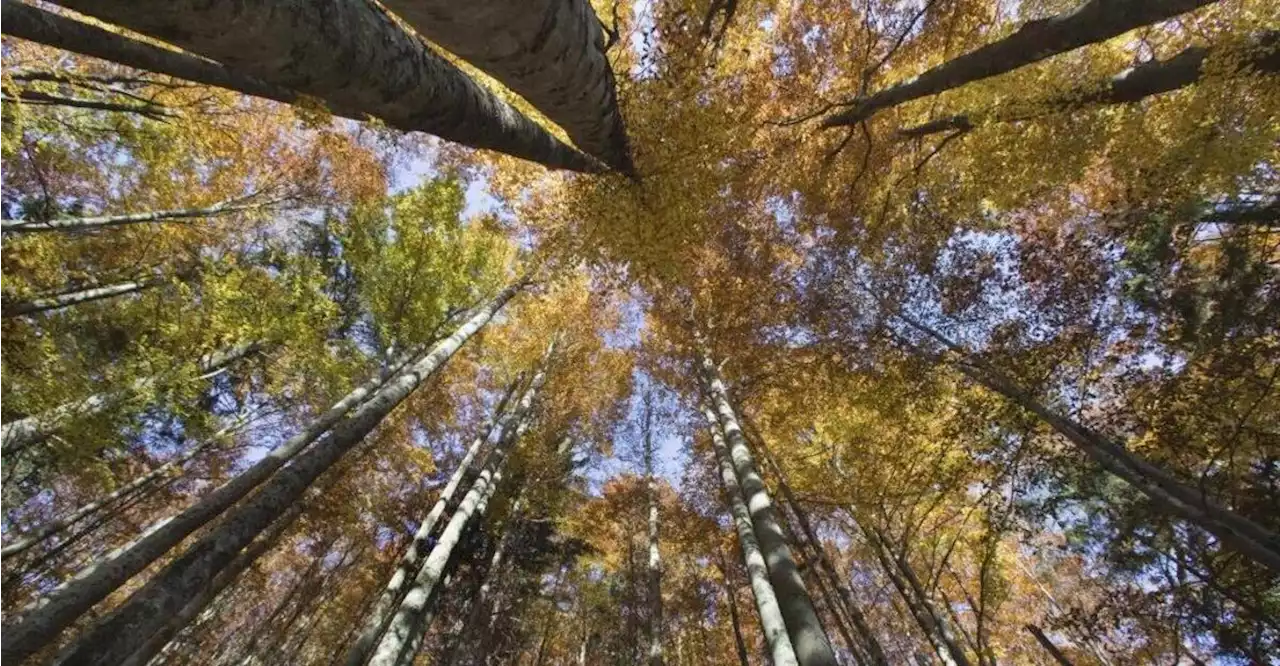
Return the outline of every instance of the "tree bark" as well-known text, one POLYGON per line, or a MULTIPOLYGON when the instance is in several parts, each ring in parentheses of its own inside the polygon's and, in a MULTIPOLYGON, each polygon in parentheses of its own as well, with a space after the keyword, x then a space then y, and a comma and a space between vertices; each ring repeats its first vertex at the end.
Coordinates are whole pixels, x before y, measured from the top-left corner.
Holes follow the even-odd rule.
MULTIPOLYGON (((299 500, 312 483, 357 444, 426 379, 435 374, 468 339, 486 325, 493 315, 527 284, 522 279, 479 308, 454 333, 385 384, 332 428, 316 445, 292 458, 289 467, 266 480, 251 499, 228 512, 220 527, 206 534, 74 644, 60 659, 59 663, 92 666, 115 663, 133 652, 159 628, 167 617, 177 612, 277 516, 299 500)), ((58 604, 48 603, 14 623, 13 629, 3 631, 4 657, 19 661, 54 637, 63 627, 103 596, 132 575, 165 552, 161 550, 152 557, 133 557, 134 572, 121 576, 125 563, 94 567, 109 582, 96 586, 97 597, 75 589, 64 590, 58 604)))
POLYGON ((141 213, 72 218, 62 218, 45 221, 7 219, 0 221, 0 231, 8 233, 24 233, 58 231, 73 232, 138 224, 197 219, 219 216, 263 208, 262 204, 238 203, 239 199, 220 202, 208 207, 166 210, 141 213))
POLYGON ((137 69, 154 72, 206 85, 234 90, 248 95, 266 98, 287 104, 297 102, 298 95, 293 91, 271 85, 228 69, 222 65, 193 55, 159 47, 73 19, 52 13, 16 0, 2 0, 5 33, 10 36, 117 63, 137 69))
POLYGON ((3 304, 3 311, 0 317, 7 318, 40 314, 85 303, 108 299, 143 291, 163 283, 162 279, 139 279, 125 282, 73 291, 63 292, 35 298, 25 301, 8 302, 3 304))
MULTIPOLYGON (((916 138, 942 132, 971 130, 981 122, 1009 122, 1030 120, 1047 113, 1067 113, 1095 105, 1113 105, 1134 103, 1151 96, 1174 91, 1199 82, 1204 76, 1203 65, 1207 58, 1229 49, 1197 46, 1188 48, 1165 61, 1153 60, 1129 69, 1110 79, 1100 88, 1090 86, 1042 101, 1014 105, 1043 110, 1014 109, 996 112, 984 120, 980 114, 965 113, 935 120, 916 126, 897 131, 903 138, 916 138)), ((1275 73, 1280 71, 1280 31, 1266 31, 1253 36, 1237 69, 1240 73, 1275 73)))
POLYGON ((1072 662, 1054 645, 1037 625, 1031 624, 1025 624, 1025 629, 1032 634, 1040 645, 1053 657, 1056 662, 1062 666, 1073 666, 1072 662))
POLYGON ((453 0, 387 0, 386 6, 412 26, 419 34, 487 73, 518 94, 562 128, 579 148, 628 176, 634 172, 623 122, 617 102, 614 76, 605 53, 605 40, 599 21, 589 0, 493 0, 483 3, 460 3, 453 0))
POLYGON ((162 121, 179 117, 177 113, 160 104, 126 103, 71 97, 51 94, 38 90, 21 89, 11 91, 11 96, 3 96, 3 101, 9 103, 27 103, 35 106, 52 107, 63 107, 115 113, 132 113, 151 120, 162 121))
POLYGON ((1044 19, 1028 22, 1008 36, 940 64, 913 78, 903 81, 855 102, 851 109, 828 116, 822 127, 857 125, 880 110, 1014 70, 1050 57, 1117 36, 1133 29, 1168 19, 1217 0, 1088 0, 1073 10, 1044 19))
POLYGON ((468 474, 475 459, 493 432, 497 432, 499 441, 514 414, 507 409, 507 403, 520 382, 519 377, 507 389, 481 433, 475 438, 426 517, 422 522, 384 589, 366 617, 360 634, 347 653, 346 666, 360 666, 368 660, 370 651, 381 637, 392 617, 392 613, 401 600, 407 583, 417 575, 429 539, 464 477, 468 474))
POLYGON ((745 501, 724 436, 722 426, 709 404, 703 410, 708 423, 714 450, 719 463, 722 484, 731 517, 734 523, 760 620, 762 631, 768 646, 773 666, 795 666, 799 663, 776 595, 770 579, 767 565, 752 525, 751 514, 745 501))
POLYGON ((501 481, 508 453, 528 428, 533 404, 546 378, 546 366, 554 347, 554 342, 516 407, 513 419, 515 427, 504 432, 502 437, 490 453, 481 471, 417 573, 377 644, 368 662, 370 666, 395 666, 411 663, 420 647, 428 605, 439 588, 439 582, 465 529, 475 515, 484 515, 478 508, 487 504, 501 481))
POLYGON ((647 540, 648 558, 647 563, 648 631, 649 646, 647 652, 648 666, 662 666, 664 662, 662 642, 663 634, 662 568, 659 538, 660 522, 658 486, 655 475, 655 446, 652 435, 653 407, 651 394, 646 396, 643 429, 643 456, 646 480, 647 518, 647 540))
POLYGON ((749 507, 753 528, 768 566, 770 580, 776 593, 797 658, 801 666, 836 666, 837 662, 778 522, 777 513, 757 471, 736 414, 729 400, 727 389, 708 350, 704 348, 701 354, 701 370, 705 393, 712 405, 726 439, 734 472, 740 484, 743 499, 749 507))
MULTIPOLYGON (((1276 572, 1280 572, 1280 534, 1211 500, 1203 493, 1185 484, 1169 473, 1089 428, 1049 409, 997 369, 975 357, 937 331, 898 312, 897 317, 941 343, 949 350, 959 355, 958 369, 972 380, 1000 394, 1043 420, 1107 471, 1146 495, 1155 508, 1194 524, 1217 537, 1222 545, 1276 572)), ((912 345, 912 352, 931 359, 930 354, 912 345)))
POLYGON ((483 88, 404 29, 376 4, 338 0, 297 0, 292 2, 171 0, 60 0, 60 4, 94 17, 170 43, 223 64, 234 71, 322 100, 335 115, 360 119, 372 115, 401 130, 426 132, 467 146, 489 149, 557 168, 586 172, 599 171, 597 163, 554 138, 551 134, 483 88))
MULTIPOLYGON (((166 375, 155 375, 137 380, 128 390, 98 393, 42 412, 0 425, 0 449, 5 454, 12 454, 34 444, 39 444, 74 420, 99 414, 120 404, 134 395, 148 391, 157 385, 166 375)), ((259 340, 209 353, 199 358, 196 367, 199 374, 207 374, 260 351, 265 346, 259 340)))

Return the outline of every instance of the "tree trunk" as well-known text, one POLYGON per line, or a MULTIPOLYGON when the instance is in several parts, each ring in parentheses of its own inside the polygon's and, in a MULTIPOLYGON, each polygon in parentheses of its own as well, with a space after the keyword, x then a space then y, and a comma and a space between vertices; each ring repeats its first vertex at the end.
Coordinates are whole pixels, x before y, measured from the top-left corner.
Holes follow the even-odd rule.
MULTIPOLYGON (((1035 414, 1074 444, 1104 469, 1146 495, 1154 507, 1198 526, 1218 538, 1222 545, 1276 572, 1280 572, 1280 534, 1211 500, 1203 493, 1185 484, 1168 472, 1148 462, 1119 444, 1075 421, 1051 411, 996 368, 976 358, 934 329, 898 313, 899 318, 938 341, 961 358, 955 366, 970 379, 1004 396, 1027 411, 1035 414)), ((930 354, 912 345, 912 351, 929 359, 930 354)))
POLYGON ((179 456, 132 480, 106 495, 35 528, 22 538, 3 547, 0 551, 0 558, 7 558, 23 552, 40 543, 59 534, 85 518, 109 507, 118 500, 181 467, 200 454, 221 443, 221 439, 245 424, 241 421, 217 432, 208 439, 179 456))
POLYGON ((887 666, 888 662, 882 647, 854 600, 852 593, 844 584, 844 580, 826 554, 807 514, 799 504, 780 467, 772 455, 764 439, 756 432, 756 438, 761 453, 767 464, 773 471, 776 477, 785 502, 789 506, 804 537, 810 544, 815 556, 815 561, 826 573, 839 598, 839 604, 854 626, 860 640, 859 643, 866 652, 872 664, 879 666, 887 666))
POLYGON ((1114 37, 1136 28, 1162 21, 1211 3, 1217 0, 1089 0, 1073 10, 1044 19, 1028 22, 1008 36, 936 66, 919 75, 856 101, 851 109, 830 116, 823 123, 824 127, 855 125, 880 110, 1014 70, 1049 57, 1114 37))
POLYGON ((723 488, 736 531, 759 615, 762 631, 769 649, 773 666, 796 666, 798 662, 777 597, 769 578, 767 566, 751 522, 751 514, 744 499, 723 434, 722 426, 711 408, 707 406, 703 409, 710 431, 714 450, 719 463, 723 488))
POLYGON ((743 499, 749 507, 754 531, 768 566, 770 580, 776 593, 797 658, 801 666, 836 666, 837 662, 778 522, 777 514, 756 468, 737 417, 730 403, 726 387, 707 349, 702 350, 701 369, 705 392, 714 409, 726 439, 734 472, 740 484, 743 499))
POLYGON ((1033 624, 1025 624, 1025 629, 1031 633, 1042 647, 1053 657, 1056 662, 1062 666, 1073 666, 1072 662, 1055 646, 1038 626, 1033 624))
MULTIPOLYGON (((1219 52, 1234 56, 1235 45, 1230 48, 1191 47, 1164 61, 1152 60, 1129 69, 1112 78, 1103 87, 1090 86, 1038 102, 1015 103, 1013 110, 993 113, 987 121, 1004 122, 1030 120, 1046 113, 1065 113, 1096 105, 1112 105, 1134 103, 1148 97, 1173 91, 1195 84, 1204 76, 1203 65, 1207 58, 1219 52)), ((1280 31, 1268 31, 1252 36, 1245 58, 1237 64, 1237 71, 1244 73, 1274 73, 1280 70, 1280 31)), ((899 130, 898 134, 906 138, 914 138, 947 131, 970 130, 983 120, 979 114, 964 113, 928 122, 924 124, 899 130)))
POLYGON ((220 64, 192 55, 159 47, 76 20, 49 12, 16 0, 2 0, 5 33, 10 36, 152 72, 211 86, 234 90, 247 95, 267 98, 287 104, 293 104, 298 98, 296 93, 232 71, 220 64))
MULTIPOLYGON (((290 465, 262 485, 251 499, 228 512, 220 528, 207 533, 66 651, 59 664, 111 665, 129 654, 154 633, 167 617, 177 612, 277 516, 297 502, 316 479, 356 445, 427 378, 435 374, 469 338, 487 324, 494 314, 525 286, 525 280, 506 289, 474 313, 457 331, 384 385, 335 426, 314 446, 290 460, 290 465)), ((64 590, 60 604, 48 604, 16 621, 13 629, 3 632, 4 657, 20 660, 49 641, 62 628, 116 586, 99 584, 100 595, 92 598, 75 589, 64 590)), ((95 569, 108 577, 107 569, 119 571, 123 564, 95 569)), ((156 557, 134 558, 143 568, 156 557)))
POLYGON ((551 134, 483 88, 404 29, 376 4, 338 0, 312 0, 286 3, 179 0, 59 0, 61 4, 94 17, 159 39, 266 82, 318 98, 336 115, 360 119, 370 114, 401 130, 426 132, 467 146, 490 149, 557 168, 594 173, 599 169, 595 162, 555 139, 551 134))
POLYGON ((736 597, 736 590, 731 581, 728 563, 722 550, 718 550, 719 566, 724 583, 724 590, 726 595, 735 641, 735 646, 740 666, 750 666, 747 647, 742 632, 736 597))
POLYGON ((220 202, 206 207, 166 210, 143 213, 98 216, 94 217, 62 218, 44 221, 13 219, 0 220, 0 231, 8 233, 25 233, 54 231, 75 232, 139 224, 208 218, 264 208, 262 204, 237 203, 239 199, 220 202))
POLYGON ((428 540, 464 478, 468 473, 476 457, 493 432, 497 432, 499 441, 514 414, 507 409, 507 403, 520 382, 518 377, 507 389, 481 433, 475 438, 449 479, 429 513, 418 528, 389 581, 365 619, 359 636, 347 653, 346 666, 360 666, 368 660, 369 653, 383 633, 404 593, 405 584, 417 575, 428 540))
MULTIPOLYGON (((490 453, 479 475, 444 529, 439 539, 426 558, 379 640, 368 663, 372 666, 394 666, 411 663, 420 647, 427 607, 439 587, 438 583, 465 529, 475 515, 482 515, 478 510, 479 506, 486 505, 500 483, 508 453, 528 428, 532 406, 545 381, 547 360, 545 358, 516 407, 513 419, 516 428, 506 431, 490 453)), ((554 343, 548 351, 548 359, 554 348, 554 343)))
POLYGON ((146 666, 184 628, 203 612, 218 595, 235 581, 237 577, 264 553, 274 547, 285 532, 301 513, 301 504, 291 509, 233 560, 231 564, 214 578, 207 589, 194 598, 166 623, 162 629, 153 636, 127 659, 121 666, 146 666))
MULTIPOLYGON (((156 375, 136 380, 128 390, 103 392, 26 417, 0 425, 0 450, 10 455, 27 447, 42 442, 72 421, 102 413, 124 402, 131 396, 149 391, 158 384, 166 375, 156 375)), ((264 347, 260 341, 254 341, 202 355, 196 364, 198 374, 207 374, 260 351, 264 347)))
POLYGON ((660 523, 658 485, 655 476, 655 444, 652 437, 653 409, 651 395, 646 395, 643 428, 643 454, 646 482, 647 518, 647 542, 648 556, 647 565, 648 635, 649 642, 647 658, 649 666, 662 666, 664 661, 662 644, 663 633, 662 569, 659 536, 660 523))
POLYGON ((479 68, 528 101, 554 123, 560 125, 579 148, 628 176, 634 172, 616 96, 615 80, 604 50, 605 42, 600 23, 588 0, 498 0, 477 5, 447 0, 389 0, 384 4, 425 38, 479 68))
POLYGON ((2 317, 7 318, 39 314, 94 301, 104 300, 143 291, 163 283, 161 279, 141 279, 135 281, 131 281, 73 291, 58 293, 29 300, 4 303, 2 317))
MULTIPOLYGON (((3 101, 9 103, 23 103, 45 107, 62 107, 114 113, 132 113, 151 120, 163 121, 179 117, 178 113, 160 104, 150 103, 127 103, 113 102, 96 99, 77 98, 50 94, 37 90, 19 89, 13 91, 13 95, 4 95, 3 101)), ((16 220, 21 225, 25 225, 26 221, 16 220)), ((6 227, 3 231, 11 231, 6 227)))

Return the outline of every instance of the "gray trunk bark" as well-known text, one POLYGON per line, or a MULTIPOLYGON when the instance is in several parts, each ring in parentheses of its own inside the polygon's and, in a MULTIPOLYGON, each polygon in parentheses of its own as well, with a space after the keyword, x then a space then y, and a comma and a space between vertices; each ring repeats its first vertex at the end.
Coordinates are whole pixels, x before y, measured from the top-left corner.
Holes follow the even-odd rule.
POLYGON ((663 625, 662 570, 660 546, 660 519, 658 486, 655 474, 656 447, 652 436, 653 404, 648 394, 645 401, 643 443, 643 457, 646 481, 646 497, 648 505, 647 534, 648 559, 647 564, 647 591, 649 610, 648 636, 649 642, 647 659, 650 666, 660 666, 664 663, 663 650, 663 625))
POLYGON ((385 4, 421 35, 494 77, 559 125, 579 148, 624 174, 634 173, 617 99, 614 77, 605 53, 605 39, 598 19, 588 0, 496 0, 480 3, 462 3, 451 0, 386 0, 385 4))
MULTIPOLYGON (((166 376, 157 375, 136 380, 129 390, 99 393, 70 403, 64 404, 36 415, 29 416, 0 425, 0 449, 6 454, 12 454, 29 446, 43 442, 50 436, 74 420, 99 414, 118 405, 134 395, 148 391, 158 384, 166 376)), ((263 343, 255 341, 206 354, 198 360, 196 368, 201 375, 213 372, 263 349, 263 343)))
POLYGON ((725 440, 722 427, 713 410, 708 406, 703 410, 711 432, 713 447, 719 463, 722 483, 736 531, 759 615, 761 626, 774 666, 797 666, 798 662, 777 597, 769 578, 768 568, 752 525, 751 515, 742 493, 725 440))
POLYGON ((506 405, 521 380, 517 379, 508 389, 480 434, 475 438, 449 479, 434 505, 413 536, 412 540, 399 562, 393 574, 365 619, 360 634, 348 652, 345 662, 347 666, 360 666, 368 660, 370 652, 384 632, 405 591, 405 585, 417 575, 429 539, 464 477, 468 474, 473 463, 492 433, 496 432, 500 440, 513 415, 506 405))
POLYGON ((599 171, 598 164, 568 146, 486 90, 395 22, 386 12, 373 3, 338 0, 295 0, 290 2, 171 0, 61 0, 60 4, 102 20, 146 34, 221 63, 233 70, 320 99, 334 114, 351 118, 378 117, 393 127, 407 131, 423 131, 470 147, 490 149, 557 168, 588 172, 599 171))
MULTIPOLYGON (((956 367, 970 379, 996 392, 1038 416, 1075 445, 1103 468, 1144 494, 1156 508, 1198 526, 1218 538, 1222 545, 1280 573, 1280 534, 1213 501, 1203 493, 1102 435, 1075 421, 1058 414, 1039 402, 996 368, 979 360, 934 329, 898 313, 899 318, 938 341, 961 358, 956 367)), ((914 352, 929 359, 931 354, 912 346, 914 352)))
POLYGON ((208 207, 167 210, 142 213, 73 218, 60 218, 42 222, 17 219, 8 219, 0 221, 0 231, 8 233, 22 233, 56 231, 73 232, 138 224, 197 219, 219 216, 263 208, 263 204, 238 203, 239 199, 220 202, 208 207))
POLYGON ((727 390, 709 351, 704 348, 702 352, 701 369, 705 390, 725 435, 734 471, 741 486, 742 497, 749 507, 754 531, 767 562, 770 578, 777 596, 795 652, 801 666, 836 666, 837 662, 778 521, 777 513, 758 473, 740 424, 730 403, 727 390))
POLYGON ((1039 627, 1033 624, 1025 624, 1025 629, 1030 632, 1037 641, 1054 659, 1061 666, 1073 666, 1072 662, 1054 645, 1039 627))
POLYGON ((237 91, 247 95, 262 97, 289 104, 297 100, 296 93, 229 70, 220 64, 195 56, 155 46, 79 21, 52 13, 15 0, 1 0, 6 35, 113 62, 137 69, 154 72, 194 82, 237 91))
MULTIPOLYGON (((486 507, 501 481, 508 453, 528 428, 533 404, 546 378, 546 358, 516 406, 513 419, 515 427, 502 433, 502 437, 487 458, 482 469, 418 572, 373 652, 368 663, 372 666, 395 666, 411 663, 420 647, 428 606, 439 588, 439 582, 464 531, 474 516, 483 515, 482 506, 486 507)), ((548 350, 548 358, 554 348, 548 350)))
POLYGON ((3 312, 0 317, 7 318, 38 314, 90 302, 108 299, 142 291, 162 283, 162 280, 152 279, 144 279, 49 295, 25 301, 10 302, 3 304, 3 312))
MULTIPOLYGON (((1110 105, 1134 103, 1148 97, 1173 91, 1195 84, 1204 76, 1203 63, 1217 51, 1225 51, 1209 47, 1191 47, 1164 61, 1153 60, 1129 69, 1114 77, 1100 88, 1092 86, 1030 105, 1036 108, 1043 107, 1047 113, 1061 113, 1074 111, 1093 105, 1110 105)), ((1280 31, 1267 31, 1253 36, 1245 58, 1238 63, 1238 71, 1242 73, 1275 73, 1280 71, 1280 31)), ((942 132, 972 129, 979 121, 976 115, 967 113, 939 119, 897 131, 903 138, 915 138, 942 132)), ((1042 113, 1012 112, 1006 113, 996 112, 988 121, 1009 122, 1034 119, 1042 113)))
MULTIPOLYGON (((506 289, 479 309, 454 333, 392 379, 329 430, 320 441, 291 460, 289 467, 264 482, 253 497, 228 512, 219 529, 211 530, 73 645, 59 660, 61 664, 110 665, 133 652, 159 628, 167 617, 177 612, 273 520, 300 499, 312 482, 352 449, 427 378, 435 374, 454 353, 527 283, 522 281, 506 289)), ((3 631, 4 657, 19 660, 42 646, 82 612, 129 577, 164 553, 163 549, 152 557, 141 556, 94 567, 107 582, 99 582, 91 595, 75 589, 65 589, 57 604, 49 603, 15 622, 13 629, 3 631), (121 577, 120 573, 129 565, 140 567, 121 577)), ((218 514, 209 514, 200 524, 218 514)))
POLYGON ((1025 24, 1008 36, 936 66, 919 75, 856 101, 851 109, 830 116, 822 124, 826 127, 858 124, 880 110, 1014 70, 1050 57, 1117 36, 1133 29, 1168 19, 1217 0, 1088 0, 1083 4, 1068 12, 1025 24))

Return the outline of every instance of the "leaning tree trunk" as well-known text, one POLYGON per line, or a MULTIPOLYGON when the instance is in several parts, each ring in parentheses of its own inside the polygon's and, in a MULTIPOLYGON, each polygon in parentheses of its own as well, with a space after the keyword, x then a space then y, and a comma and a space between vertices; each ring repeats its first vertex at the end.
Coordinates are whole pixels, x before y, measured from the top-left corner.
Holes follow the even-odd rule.
POLYGON ((701 353, 701 374, 704 391, 715 412, 726 439, 734 472, 740 484, 743 499, 751 509, 752 526, 768 566, 770 579, 777 594, 781 609, 800 666, 836 666, 837 662, 779 523, 776 511, 755 466, 739 421, 729 399, 727 389, 708 350, 704 348, 701 353))
POLYGON ((481 471, 417 573, 373 651, 368 663, 372 666, 395 666, 411 663, 420 648, 428 607, 439 588, 439 583, 461 537, 475 515, 484 515, 481 506, 486 506, 500 484, 509 451, 525 433, 530 423, 530 412, 546 378, 546 366, 555 347, 554 342, 516 407, 513 419, 516 427, 503 432, 501 439, 490 453, 481 471))
POLYGON ((600 170, 595 162, 554 138, 551 134, 483 88, 404 29, 377 4, 339 0, 312 0, 305 2, 234 2, 230 0, 60 0, 61 5, 170 43, 223 64, 230 69, 318 99, 337 115, 353 118, 378 117, 391 126, 406 131, 423 131, 470 147, 490 149, 557 168, 588 172, 600 170))
POLYGON ((1037 641, 1054 659, 1061 666, 1073 666, 1073 664, 1059 648, 1055 646, 1040 628, 1034 624, 1025 624, 1025 629, 1032 634, 1037 641))
POLYGON ((578 147, 622 173, 631 174, 634 170, 617 101, 614 77, 606 56, 603 31, 589 0, 492 0, 480 4, 441 0, 386 0, 385 5, 411 25, 419 34, 497 79, 561 127, 578 147))
POLYGON ((824 127, 855 125, 880 110, 1014 70, 1049 57, 1117 36, 1130 30, 1167 19, 1211 3, 1217 0, 1089 0, 1073 10, 1044 19, 1028 22, 1008 36, 936 66, 919 75, 856 101, 851 109, 830 116, 823 123, 824 127))
MULTIPOLYGON (((149 391, 163 379, 164 374, 138 379, 128 390, 100 393, 4 424, 0 428, 0 449, 6 454, 12 454, 34 444, 42 442, 72 421, 99 414, 120 404, 132 396, 149 391)), ((195 366, 199 374, 205 374, 218 370, 236 361, 260 351, 263 347, 261 342, 255 341, 202 355, 195 366)))
POLYGON ((722 574, 724 591, 726 595, 735 642, 735 647, 740 666, 750 666, 749 655, 742 632, 736 596, 736 590, 730 579, 730 572, 727 560, 722 549, 717 548, 717 553, 719 560, 719 568, 722 574))
POLYGON ((405 592, 405 585, 417 575, 430 538, 436 526, 465 476, 470 472, 471 466, 492 433, 497 432, 500 440, 513 415, 507 408, 507 403, 520 382, 518 377, 507 389, 489 420, 470 446, 449 479, 432 508, 415 533, 392 576, 365 618, 361 632, 349 650, 345 662, 347 666, 360 666, 368 660, 370 650, 374 647, 392 618, 392 614, 405 592))
POLYGON ((103 300, 140 292, 163 283, 161 279, 139 279, 108 285, 41 296, 29 300, 4 303, 0 317, 9 318, 39 314, 91 302, 103 300))
POLYGON ((704 412, 711 434, 713 448, 719 464, 723 489, 731 517, 734 523, 760 620, 761 628, 768 646, 773 666, 796 666, 798 662, 777 597, 770 579, 767 565, 752 525, 750 512, 746 503, 724 438, 722 426, 710 406, 706 406, 704 412))
MULTIPOLYGON (((965 113, 935 120, 920 125, 899 130, 898 134, 905 138, 914 138, 942 132, 970 130, 981 122, 1008 122, 1032 119, 1046 113, 1061 113, 1074 111, 1093 105, 1113 105, 1134 103, 1146 98, 1187 87, 1200 81, 1206 74, 1203 68, 1206 59, 1216 54, 1237 56, 1239 44, 1226 47, 1190 47, 1164 61, 1152 60, 1131 68, 1112 78, 1101 87, 1087 86, 1046 100, 1015 103, 1010 111, 998 111, 983 118, 983 114, 965 113), (1030 110, 1016 108, 1029 106, 1030 110)), ((1267 31, 1251 37, 1241 60, 1232 62, 1241 74, 1265 73, 1272 74, 1280 71, 1280 31, 1267 31)))
MULTIPOLYGON (((1117 443, 1081 424, 1049 409, 996 368, 978 359, 934 329, 897 312, 898 318, 935 339, 960 357, 956 367, 970 379, 1004 396, 1027 411, 1035 414, 1074 444, 1104 469, 1145 494, 1155 508, 1194 524, 1217 537, 1222 545, 1276 572, 1280 572, 1280 534, 1211 500, 1206 494, 1184 483, 1165 470, 1149 462, 1117 443)), ((927 359, 932 355, 912 345, 911 350, 927 359)))
MULTIPOLYGON (((491 319, 498 310, 527 284, 521 280, 481 307, 448 338, 435 345, 432 350, 390 380, 331 429, 316 445, 292 458, 289 466, 262 484, 253 497, 228 512, 220 527, 207 533, 75 643, 59 660, 63 664, 108 665, 128 656, 162 626, 167 617, 179 611, 264 528, 302 497, 311 484, 355 446, 426 379, 435 374, 462 345, 491 319)), ((73 591, 66 591, 58 607, 48 604, 16 621, 13 630, 3 631, 4 657, 19 661, 52 639, 65 624, 55 625, 50 615, 68 623, 93 604, 73 591)), ((116 585, 107 585, 107 593, 116 585)))
POLYGON ((193 220, 221 216, 263 208, 263 204, 241 203, 242 199, 233 199, 202 207, 165 210, 142 213, 107 215, 92 217, 77 217, 59 218, 43 221, 16 219, 7 219, 0 221, 0 232, 13 233, 47 232, 51 231, 76 232, 140 224, 193 220))
POLYGON ((238 575, 248 568, 260 556, 275 546, 281 537, 301 513, 301 505, 296 505, 277 520, 272 526, 236 557, 229 566, 213 578, 208 588, 195 597, 165 624, 163 628, 131 655, 121 666, 147 666, 179 632, 199 616, 219 594, 232 584, 238 575))
POLYGON ((76 20, 49 12, 16 0, 1 0, 5 34, 60 49, 98 58, 141 70, 154 72, 202 84, 234 90, 250 96, 262 97, 289 104, 297 102, 297 93, 232 71, 220 64, 192 55, 156 46, 76 20))

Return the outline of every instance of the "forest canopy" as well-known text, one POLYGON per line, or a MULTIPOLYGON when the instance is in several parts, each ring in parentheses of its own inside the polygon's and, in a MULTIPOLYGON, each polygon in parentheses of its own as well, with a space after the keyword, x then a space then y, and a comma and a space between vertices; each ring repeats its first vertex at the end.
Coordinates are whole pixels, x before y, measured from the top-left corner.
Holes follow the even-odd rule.
POLYGON ((0 375, 0 658, 16 666, 345 665, 1061 666, 1267 664, 1280 659, 1280 4, 1267 0, 485 0, 51 0, 2 0, 0 375))

